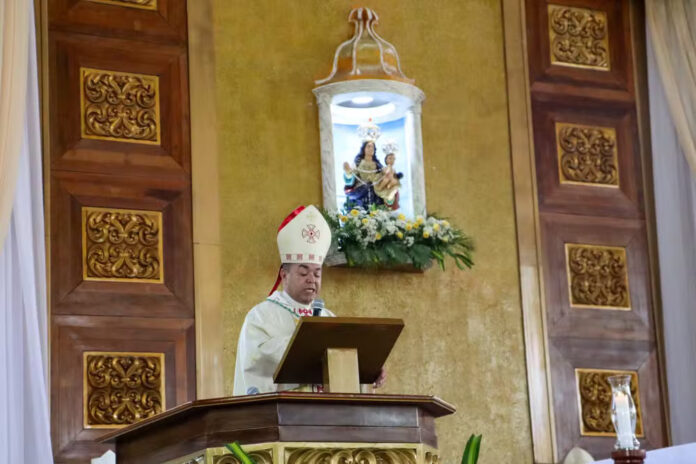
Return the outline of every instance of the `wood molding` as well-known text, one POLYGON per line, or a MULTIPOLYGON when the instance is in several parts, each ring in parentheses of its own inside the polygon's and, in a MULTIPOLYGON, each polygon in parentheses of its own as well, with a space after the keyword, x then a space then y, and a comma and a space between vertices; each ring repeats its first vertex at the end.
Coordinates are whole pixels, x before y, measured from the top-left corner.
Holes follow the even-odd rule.
POLYGON ((542 271, 540 255, 539 224, 535 171, 534 143, 533 139, 526 44, 526 25, 524 0, 503 0, 504 39, 508 97, 508 110, 510 142, 514 188, 521 298, 522 304, 525 340, 525 347, 534 463, 556 463, 555 434, 548 356, 542 271))
POLYGON ((189 69, 191 128, 194 263, 194 274, 196 329, 196 344, 197 396, 200 399, 224 396, 222 310, 221 294, 222 284, 220 233, 220 211, 216 109, 215 58, 213 23, 213 0, 188 0, 189 69))

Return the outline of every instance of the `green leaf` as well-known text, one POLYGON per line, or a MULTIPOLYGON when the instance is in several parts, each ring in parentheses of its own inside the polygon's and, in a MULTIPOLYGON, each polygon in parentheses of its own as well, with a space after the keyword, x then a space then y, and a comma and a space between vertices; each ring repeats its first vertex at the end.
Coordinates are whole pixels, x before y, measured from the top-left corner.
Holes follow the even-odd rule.
POLYGON ((476 435, 472 434, 467 441, 462 459, 462 464, 476 464, 478 460, 479 453, 482 435, 476 435))
POLYGON ((237 457, 242 464, 256 464, 254 460, 244 451, 239 443, 235 441, 235 442, 230 444, 226 444, 225 447, 237 457))

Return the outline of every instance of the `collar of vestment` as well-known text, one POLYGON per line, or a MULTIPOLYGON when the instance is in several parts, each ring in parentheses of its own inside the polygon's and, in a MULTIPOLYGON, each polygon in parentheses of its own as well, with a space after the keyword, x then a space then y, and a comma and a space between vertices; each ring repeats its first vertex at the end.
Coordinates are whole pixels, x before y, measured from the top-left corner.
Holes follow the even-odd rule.
POLYGON ((298 302, 291 297, 284 291, 276 291, 268 297, 266 300, 283 308, 289 312, 295 317, 312 316, 313 312, 311 304, 313 303, 305 304, 298 302))

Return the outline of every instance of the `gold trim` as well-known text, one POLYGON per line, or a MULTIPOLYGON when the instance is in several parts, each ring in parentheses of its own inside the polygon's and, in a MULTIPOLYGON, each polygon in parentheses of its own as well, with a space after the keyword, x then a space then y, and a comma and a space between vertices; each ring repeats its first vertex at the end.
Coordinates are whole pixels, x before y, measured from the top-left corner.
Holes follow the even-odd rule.
POLYGON ((166 410, 166 387, 165 354, 154 352, 113 352, 91 351, 85 351, 83 354, 83 364, 82 368, 83 380, 83 429, 119 429, 131 424, 116 425, 118 424, 109 425, 105 424, 89 424, 87 419, 89 415, 89 404, 87 365, 87 360, 88 356, 103 356, 126 357, 130 356, 139 357, 154 357, 159 359, 161 368, 160 375, 161 380, 160 385, 161 406, 163 411, 166 410))
POLYGON ((160 101, 159 76, 100 69, 84 67, 80 67, 80 108, 81 138, 85 139, 106 140, 108 141, 141 144, 152 145, 161 145, 161 124, 160 101), (86 105, 85 98, 85 80, 88 75, 95 73, 107 75, 110 77, 126 77, 138 79, 144 83, 151 84, 154 88, 154 120, 156 133, 154 140, 146 140, 129 137, 109 136, 96 135, 88 133, 85 118, 86 105))
POLYGON ((216 111, 211 110, 217 107, 216 86, 215 43, 214 32, 210 26, 213 22, 213 0, 187 0, 188 17, 189 77, 191 148, 194 280, 196 343, 196 375, 197 383, 196 394, 198 399, 221 397, 226 395, 224 387, 224 342, 222 316, 222 273, 221 254, 219 172, 216 111))
POLYGON ((164 283, 164 278, 163 232, 162 229, 162 213, 158 211, 123 209, 95 207, 87 207, 83 206, 81 211, 82 257, 82 276, 84 281, 121 282, 152 283, 164 283), (103 277, 88 276, 87 247, 87 216, 93 212, 103 212, 142 215, 150 215, 156 217, 158 230, 158 242, 157 246, 159 262, 159 276, 157 279, 137 278, 103 277))
POLYGON ((616 189, 620 188, 620 178, 616 129, 612 127, 598 126, 594 126, 563 122, 555 122, 555 131, 559 180, 561 184, 581 185, 587 187, 595 187, 616 189), (615 182, 597 182, 572 180, 568 179, 563 171, 562 164, 562 158, 567 153, 562 144, 561 132, 565 129, 596 130, 602 132, 608 132, 608 139, 613 142, 612 153, 612 159, 615 170, 615 182))
MULTIPOLYGON (((547 9, 548 19, 549 47, 550 61, 551 65, 593 70, 606 72, 611 70, 611 55, 609 47, 609 29, 606 11, 584 8, 579 8, 566 5, 548 4, 547 9), (597 51, 605 50, 606 55, 605 60, 597 64, 588 64, 563 60, 554 54, 554 42, 558 36, 563 38, 562 42, 565 47, 575 47, 575 51, 580 53, 576 53, 575 59, 587 58, 592 59, 597 56, 597 51), (585 16, 577 26, 582 31, 578 34, 567 33, 562 35, 558 30, 554 29, 551 16, 557 12, 581 14, 585 16), (596 27, 586 31, 584 26, 592 22, 603 27, 603 37, 596 37, 596 27), (583 32, 588 36, 583 38, 583 32)), ((568 28, 566 24, 566 32, 568 28)))
POLYGON ((612 437, 616 437, 616 433, 598 432, 586 432, 584 422, 582 416, 582 406, 580 388, 580 375, 587 373, 610 373, 614 375, 631 375, 631 384, 635 386, 635 397, 633 398, 636 409, 636 437, 640 438, 644 438, 644 432, 641 407, 638 372, 630 370, 601 369, 579 368, 575 368, 575 375, 576 397, 578 409, 578 415, 580 423, 580 430, 581 436, 612 437))
POLYGON ((527 52, 525 0, 504 0, 502 1, 510 144, 514 190, 515 216, 519 265, 520 289, 523 319, 526 368, 534 462, 547 463, 558 462, 551 378, 549 365, 547 327, 544 293, 543 269, 541 255, 540 230, 530 96, 529 69, 527 52))
POLYGON ((139 4, 132 0, 87 0, 94 3, 98 3, 137 9, 151 10, 156 11, 158 8, 157 0, 146 0, 147 3, 139 4))
POLYGON ((569 303, 571 308, 627 311, 632 311, 628 272, 628 261, 626 249, 621 247, 587 244, 569 243, 564 244, 565 253, 566 273, 568 285, 568 295, 569 303), (572 280, 570 266, 570 247, 589 249, 596 250, 596 249, 609 250, 616 252, 623 258, 625 269, 624 280, 626 288, 626 300, 627 306, 599 305, 573 303, 572 280))

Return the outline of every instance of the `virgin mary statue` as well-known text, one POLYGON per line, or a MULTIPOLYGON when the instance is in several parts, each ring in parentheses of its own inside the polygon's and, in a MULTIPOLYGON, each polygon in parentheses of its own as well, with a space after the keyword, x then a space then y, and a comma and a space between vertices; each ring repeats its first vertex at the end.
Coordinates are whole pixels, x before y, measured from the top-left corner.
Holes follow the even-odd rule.
POLYGON ((383 177, 383 166, 376 156, 377 149, 375 143, 381 132, 379 126, 371 123, 359 127, 358 131, 363 141, 359 152, 354 159, 353 167, 348 162, 344 162, 344 189, 347 199, 343 209, 348 210, 356 206, 367 209, 372 205, 384 205, 383 199, 375 193, 374 187, 383 177))

